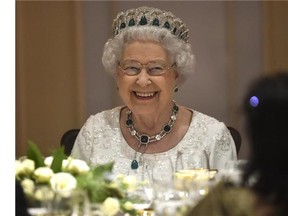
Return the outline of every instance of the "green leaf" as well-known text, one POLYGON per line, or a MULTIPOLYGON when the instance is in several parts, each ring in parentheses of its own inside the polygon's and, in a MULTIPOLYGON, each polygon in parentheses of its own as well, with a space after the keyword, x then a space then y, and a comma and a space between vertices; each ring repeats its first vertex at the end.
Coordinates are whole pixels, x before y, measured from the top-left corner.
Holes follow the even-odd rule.
POLYGON ((89 185, 90 198, 92 202, 103 202, 106 198, 110 196, 109 190, 108 192, 105 187, 105 183, 103 182, 94 182, 94 185, 91 181, 89 185))
POLYGON ((53 156, 53 160, 51 165, 51 169, 52 169, 54 173, 60 172, 62 168, 62 162, 66 157, 66 156, 64 152, 64 148, 62 147, 56 150, 55 151, 52 156, 53 156))
POLYGON ((96 166, 88 173, 77 177, 78 186, 88 191, 89 196, 92 202, 102 202, 108 197, 112 197, 123 198, 124 194, 117 188, 113 187, 110 185, 110 181, 107 177, 112 171, 114 163, 113 162, 105 164, 96 166))
POLYGON ((28 149, 27 158, 33 160, 35 163, 35 168, 41 167, 45 166, 44 162, 44 158, 36 144, 33 141, 29 140, 28 139, 28 144, 29 148, 28 149))
POLYGON ((109 162, 111 163, 108 163, 94 167, 93 170, 93 175, 96 176, 103 176, 105 172, 106 173, 111 173, 114 165, 114 162, 109 162))

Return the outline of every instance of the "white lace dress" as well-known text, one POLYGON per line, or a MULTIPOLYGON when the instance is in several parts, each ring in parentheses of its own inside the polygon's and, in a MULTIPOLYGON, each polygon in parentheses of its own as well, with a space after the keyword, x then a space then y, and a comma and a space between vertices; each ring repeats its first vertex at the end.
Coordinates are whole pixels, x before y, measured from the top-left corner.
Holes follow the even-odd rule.
MULTIPOLYGON (((120 129, 119 118, 121 107, 115 107, 115 108, 98 113, 89 117, 84 125, 81 129, 72 150, 71 156, 75 158, 83 159, 89 164, 93 166, 106 163, 113 161, 115 162, 113 171, 117 174, 128 174, 131 170, 131 163, 135 156, 135 150, 128 145, 123 136, 120 129)), ((164 158, 170 157, 175 164, 178 150, 183 152, 188 149, 196 149, 200 148, 205 149, 209 157, 210 168, 214 168, 219 169, 223 168, 226 161, 229 160, 237 159, 236 150, 233 139, 224 123, 220 122, 214 118, 193 110, 193 117, 187 133, 179 143, 173 148, 163 153, 147 154, 143 154, 143 160, 145 163, 161 161, 164 158)), ((140 174, 143 167, 139 166, 138 170, 140 174)))

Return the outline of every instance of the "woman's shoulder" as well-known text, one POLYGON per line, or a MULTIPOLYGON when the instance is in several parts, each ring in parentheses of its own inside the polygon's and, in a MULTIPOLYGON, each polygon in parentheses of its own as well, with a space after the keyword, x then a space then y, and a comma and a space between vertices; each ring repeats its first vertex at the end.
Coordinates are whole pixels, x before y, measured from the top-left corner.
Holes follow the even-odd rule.
POLYGON ((123 108, 122 106, 118 106, 113 108, 105 110, 104 110, 94 114, 90 115, 89 118, 95 118, 93 119, 97 118, 114 117, 120 116, 119 115, 121 108, 123 108))
POLYGON ((120 112, 122 108, 121 106, 118 106, 111 109, 105 110, 104 110, 95 114, 90 115, 86 120, 84 126, 83 124, 83 128, 97 130, 103 130, 103 128, 109 128, 107 127, 114 128, 118 128, 119 126, 119 120, 120 112))
POLYGON ((112 119, 113 123, 115 120, 119 120, 120 110, 124 107, 120 106, 118 106, 111 109, 104 110, 97 113, 93 114, 88 117, 87 121, 100 121, 98 120, 111 121, 112 119))
POLYGON ((212 123, 210 124, 214 124, 223 123, 217 119, 217 118, 210 115, 204 113, 197 110, 194 110, 193 108, 194 117, 199 118, 197 119, 204 121, 212 123))
POLYGON ((225 126, 225 124, 221 121, 214 117, 207 114, 205 114, 197 110, 193 109, 186 108, 193 112, 193 116, 192 118, 191 125, 192 127, 196 125, 198 125, 198 127, 202 127, 206 129, 204 130, 210 129, 214 129, 218 130, 219 129, 223 129, 225 126))

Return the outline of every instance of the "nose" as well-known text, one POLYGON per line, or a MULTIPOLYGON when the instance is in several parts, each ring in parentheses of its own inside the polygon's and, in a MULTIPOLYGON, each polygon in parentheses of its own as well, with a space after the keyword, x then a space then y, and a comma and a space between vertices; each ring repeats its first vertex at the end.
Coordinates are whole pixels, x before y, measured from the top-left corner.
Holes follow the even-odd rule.
POLYGON ((141 71, 138 75, 136 83, 142 87, 146 87, 147 85, 151 84, 151 82, 149 74, 148 74, 146 69, 144 66, 141 71))

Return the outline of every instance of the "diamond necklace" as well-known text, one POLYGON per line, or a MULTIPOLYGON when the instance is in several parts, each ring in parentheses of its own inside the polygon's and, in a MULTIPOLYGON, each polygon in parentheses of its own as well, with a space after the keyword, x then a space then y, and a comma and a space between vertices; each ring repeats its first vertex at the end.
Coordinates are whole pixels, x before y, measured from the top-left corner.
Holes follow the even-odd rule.
POLYGON ((176 120, 176 115, 179 109, 179 108, 175 103, 173 100, 173 104, 172 113, 168 122, 164 125, 162 130, 158 133, 152 136, 151 136, 144 134, 139 134, 139 132, 135 129, 133 120, 132 119, 132 112, 130 109, 127 111, 127 115, 126 126, 129 130, 131 135, 136 138, 139 142, 138 148, 135 152, 134 158, 131 163, 131 169, 136 169, 139 167, 139 163, 141 163, 143 158, 143 154, 144 154, 149 144, 153 142, 159 141, 172 130, 173 125, 176 120), (144 149, 141 153, 140 150, 143 145, 144 149))

